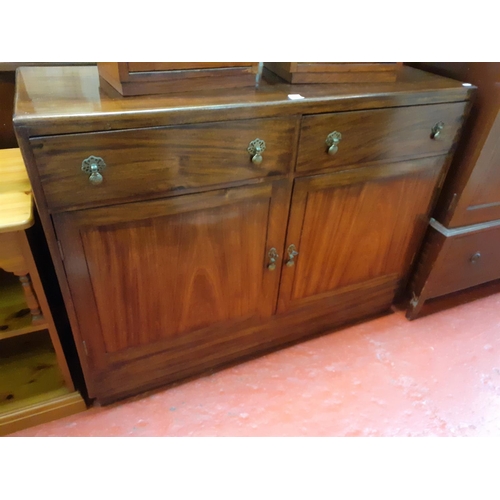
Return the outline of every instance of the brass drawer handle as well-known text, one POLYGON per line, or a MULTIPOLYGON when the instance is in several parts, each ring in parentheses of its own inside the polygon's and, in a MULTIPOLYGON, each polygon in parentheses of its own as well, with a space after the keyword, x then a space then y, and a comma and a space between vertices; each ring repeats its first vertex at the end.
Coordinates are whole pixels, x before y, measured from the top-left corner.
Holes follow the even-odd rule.
POLYGON ((262 153, 265 151, 266 147, 265 141, 258 138, 249 143, 249 145, 247 149, 248 153, 252 156, 251 160, 254 164, 259 165, 262 161, 262 153))
POLYGON ((434 126, 432 129, 431 134, 431 138, 433 139, 437 139, 441 133, 444 127, 444 122, 441 121, 434 125, 434 126))
POLYGON ((276 249, 274 247, 269 250, 268 255, 269 259, 269 263, 267 266, 268 269, 272 271, 276 269, 276 262, 279 257, 279 256, 276 249))
POLYGON ((475 254, 470 257, 470 261, 473 265, 474 264, 478 261, 481 256, 480 252, 476 252, 475 254))
POLYGON ((89 178, 90 184, 97 185, 102 183, 103 179, 101 172, 106 168, 106 164, 102 158, 93 156, 90 156, 82 162, 81 170, 87 174, 90 174, 89 178))
POLYGON ((290 267, 294 266, 295 260, 294 260, 298 253, 294 244, 291 244, 287 250, 289 260, 286 262, 286 266, 290 267))
POLYGON ((338 149, 338 145, 342 138, 342 134, 340 132, 334 131, 327 136, 327 137, 325 142, 328 147, 328 153, 329 155, 333 155, 337 153, 338 149))

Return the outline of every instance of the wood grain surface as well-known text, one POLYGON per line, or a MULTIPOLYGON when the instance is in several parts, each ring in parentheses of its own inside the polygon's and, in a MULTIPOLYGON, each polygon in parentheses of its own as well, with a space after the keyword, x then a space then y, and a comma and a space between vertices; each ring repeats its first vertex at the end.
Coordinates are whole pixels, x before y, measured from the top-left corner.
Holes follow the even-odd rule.
POLYGON ((344 167, 364 162, 391 159, 403 159, 418 156, 446 154, 451 147, 464 120, 465 103, 455 103, 437 105, 362 111, 305 116, 302 123, 296 171, 302 172, 344 167), (340 132, 342 137, 338 145, 338 150, 333 156, 328 153, 328 147, 325 142, 328 134, 335 131, 340 132), (444 127, 438 138, 431 138, 432 129, 439 122, 444 122, 444 127))
POLYGON ((444 156, 376 167, 359 168, 354 170, 299 179, 295 185, 286 245, 295 244, 299 254, 293 267, 284 266, 283 271, 279 310, 282 311, 323 298, 338 290, 383 276, 395 275, 400 280, 407 271, 416 248, 423 237, 427 224, 434 188, 444 163, 444 156))
POLYGON ((428 218, 457 139, 467 103, 475 88, 409 68, 398 68, 396 83, 296 86, 271 81, 256 90, 240 89, 130 98, 108 95, 98 89, 96 72, 90 68, 24 69, 19 71, 15 124, 65 299, 90 396, 106 402, 232 362, 388 309, 407 275, 428 222, 428 218), (107 164, 102 185, 91 186, 79 166, 87 155, 102 156, 107 164), (324 141, 332 123, 348 124, 337 155, 328 156, 324 141), (267 141, 262 163, 256 167, 247 151, 249 141, 258 137, 267 141), (429 138, 436 121, 446 122, 439 139, 429 138), (287 248, 296 245, 295 266, 288 266, 287 248), (278 253, 275 269, 268 269, 271 247, 278 253), (288 94, 300 94, 302 99, 291 99, 288 94))
POLYGON ((298 124, 297 116, 263 120, 246 120, 169 128, 137 130, 36 138, 31 142, 49 208, 56 210, 85 206, 96 206, 133 198, 152 197, 171 192, 179 194, 188 189, 224 184, 245 180, 286 174, 290 171, 296 148, 295 140, 298 124), (82 161, 91 155, 103 158, 107 167, 102 173, 104 179, 102 184, 96 186, 89 183, 89 175, 81 171, 82 161), (262 155, 262 162, 259 166, 251 161, 252 157, 247 150, 250 142, 258 138, 265 141, 266 148, 262 155))
POLYGON ((451 231, 455 234, 446 235, 430 226, 410 287, 413 294, 413 299, 408 306, 407 315, 408 319, 415 319, 418 315, 427 300, 494 280, 500 278, 500 261, 498 257, 498 246, 500 242, 500 221, 494 221, 489 223, 470 226, 451 231))
POLYGON ((258 63, 170 63, 166 62, 148 63, 112 62, 97 63, 102 88, 107 92, 110 85, 113 93, 117 92, 123 96, 132 96, 186 92, 208 89, 226 89, 255 86, 258 63))
POLYGON ((251 67, 258 63, 246 62, 128 62, 128 68, 130 72, 140 72, 163 71, 186 70, 200 69, 217 68, 246 67, 251 67))
POLYGON ((212 331, 251 319, 269 317, 276 308, 280 266, 274 272, 267 269, 269 248, 276 247, 281 256, 287 215, 287 185, 278 182, 173 198, 62 214, 55 217, 56 230, 62 246, 70 289, 74 298, 77 316, 92 366, 100 369, 118 362, 144 356, 166 348, 174 340, 200 330, 212 331), (281 204, 271 204, 271 196, 281 199, 280 189, 286 197, 281 204))
POLYGON ((352 83, 367 82, 371 83, 382 82, 395 82, 397 75, 398 63, 349 63, 293 62, 265 62, 265 67, 282 78, 286 81, 294 84, 309 83, 315 84, 326 83, 352 83))
POLYGON ((474 87, 463 87, 461 83, 404 66, 398 69, 397 81, 389 83, 319 85, 292 85, 281 82, 262 82, 258 89, 252 88, 211 90, 203 89, 193 92, 126 98, 116 93, 111 95, 99 90, 99 78, 97 68, 90 67, 22 68, 18 71, 16 106, 14 112, 14 121, 18 127, 25 127, 29 136, 162 126, 176 124, 284 116, 305 113, 310 114, 354 110, 465 101, 474 93, 474 87), (290 100, 289 94, 300 94, 304 99, 290 100))

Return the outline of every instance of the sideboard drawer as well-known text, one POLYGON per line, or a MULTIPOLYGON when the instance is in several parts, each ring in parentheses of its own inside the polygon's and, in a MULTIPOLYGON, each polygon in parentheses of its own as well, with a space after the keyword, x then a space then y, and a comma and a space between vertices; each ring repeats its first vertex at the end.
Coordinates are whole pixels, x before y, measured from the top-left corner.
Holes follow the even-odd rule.
MULTIPOLYGON (((298 117, 246 120, 170 127, 39 137, 30 140, 49 209, 53 211, 90 206, 104 205, 129 199, 152 198, 174 191, 180 194, 183 190, 285 174, 291 170, 298 124, 298 117), (91 156, 101 158, 106 166, 95 174, 93 180, 101 183, 91 183, 91 172, 82 172, 82 162, 91 156), (250 142, 260 138, 265 144, 260 163, 253 161, 248 149, 250 142)), ((96 164, 95 160, 87 162, 89 169, 91 164, 96 164)))
POLYGON ((418 156, 444 154, 448 152, 462 123, 466 104, 465 102, 360 111, 332 113, 304 116, 302 123, 297 165, 296 171, 304 172, 341 167, 367 162, 390 159, 404 159, 418 156), (432 129, 439 124, 443 124, 441 129, 435 137, 432 129), (335 143, 327 142, 328 135, 337 132, 332 137, 335 143), (329 144, 333 145, 329 153, 329 144))

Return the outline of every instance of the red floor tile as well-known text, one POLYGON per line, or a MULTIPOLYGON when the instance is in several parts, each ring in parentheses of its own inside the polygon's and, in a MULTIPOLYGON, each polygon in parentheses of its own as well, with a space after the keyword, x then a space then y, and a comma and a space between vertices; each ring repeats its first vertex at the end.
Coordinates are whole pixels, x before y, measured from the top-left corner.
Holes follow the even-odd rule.
POLYGON ((400 311, 305 342, 196 380, 163 390, 152 392, 105 408, 93 408, 84 413, 18 432, 15 436, 500 436, 500 293, 408 322, 400 311))

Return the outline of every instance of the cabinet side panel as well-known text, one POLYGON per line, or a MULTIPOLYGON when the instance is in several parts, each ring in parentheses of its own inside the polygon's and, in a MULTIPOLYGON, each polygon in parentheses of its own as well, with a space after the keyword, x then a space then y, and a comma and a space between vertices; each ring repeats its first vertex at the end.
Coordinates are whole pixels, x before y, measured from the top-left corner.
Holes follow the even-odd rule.
POLYGON ((491 220, 500 219, 500 111, 499 111, 479 155, 473 171, 465 188, 456 210, 456 215, 450 224, 451 228, 459 225, 470 225, 491 220))

